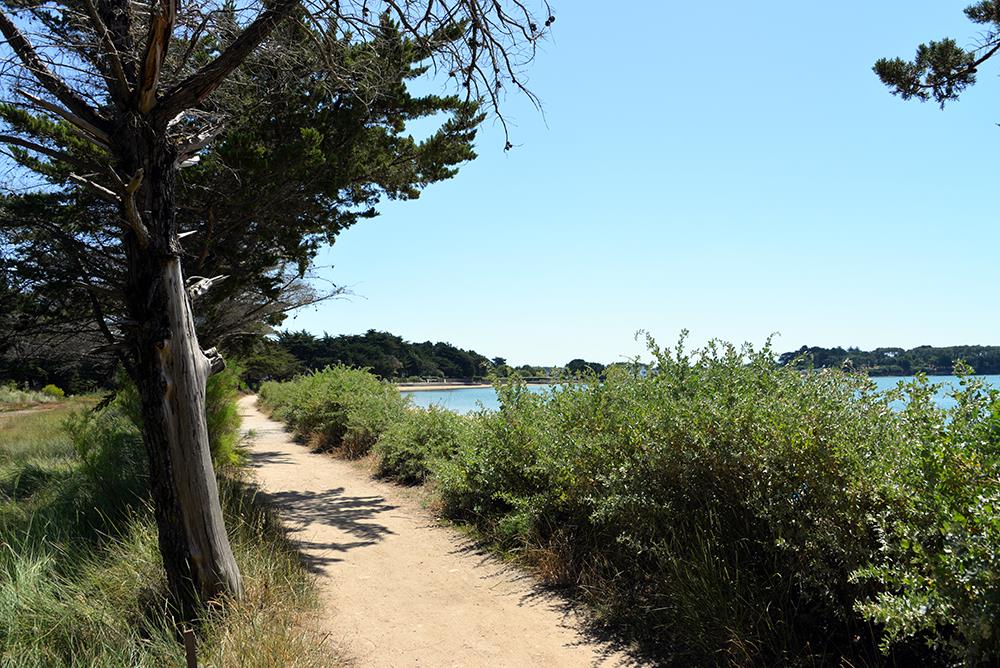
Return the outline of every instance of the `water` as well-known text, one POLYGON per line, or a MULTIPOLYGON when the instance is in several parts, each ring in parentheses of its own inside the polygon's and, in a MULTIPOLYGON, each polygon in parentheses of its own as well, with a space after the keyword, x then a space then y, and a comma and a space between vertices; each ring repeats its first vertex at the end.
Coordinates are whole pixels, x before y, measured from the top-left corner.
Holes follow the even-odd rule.
MULTIPOLYGON (((495 410, 499 409, 499 402, 492 386, 483 388, 468 388, 411 392, 403 391, 403 395, 411 398, 414 405, 425 408, 434 405, 459 413, 469 413, 482 409, 495 410)), ((953 376, 931 376, 927 378, 934 384, 942 383, 946 385, 936 394, 936 401, 939 406, 946 408, 954 406, 955 402, 949 395, 949 388, 958 388, 958 378, 953 376)), ((892 389, 900 382, 911 381, 914 377, 876 377, 872 379, 880 390, 892 389)), ((1000 388, 1000 375, 979 376, 993 387, 1000 388)), ((550 389, 550 385, 528 385, 528 391, 540 393, 550 389)))
MULTIPOLYGON (((944 385, 935 395, 935 402, 939 407, 948 408, 955 406, 957 402, 949 394, 959 387, 959 379, 954 376, 928 376, 929 383, 944 385)), ((879 390, 886 390, 894 388, 901 382, 913 381, 914 377, 876 377, 872 378, 879 390)), ((992 386, 1000 389, 1000 375, 985 375, 976 377, 992 386)))
MULTIPOLYGON (((403 391, 403 395, 411 398, 413 405, 425 408, 434 405, 459 413, 470 413, 484 408, 490 410, 499 410, 499 402, 495 391, 491 386, 481 388, 464 388, 448 390, 431 390, 411 392, 403 391)), ((552 385, 528 385, 528 392, 541 393, 547 391, 552 385)))

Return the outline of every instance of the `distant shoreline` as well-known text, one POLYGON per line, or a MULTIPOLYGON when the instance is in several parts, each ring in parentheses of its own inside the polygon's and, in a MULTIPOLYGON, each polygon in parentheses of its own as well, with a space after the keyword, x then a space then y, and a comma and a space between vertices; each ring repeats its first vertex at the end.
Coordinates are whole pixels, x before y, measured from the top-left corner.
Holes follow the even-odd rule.
MULTIPOLYGON (((441 391, 465 389, 484 389, 493 387, 490 383, 470 383, 451 382, 447 383, 393 383, 402 392, 441 391)), ((889 374, 867 374, 871 378, 891 378, 902 379, 913 378, 916 374, 905 375, 889 374)), ((529 385, 547 385, 558 383, 558 379, 548 381, 532 381, 525 383, 529 385)), ((952 374, 933 373, 927 373, 928 378, 956 377, 952 374)), ((973 377, 998 375, 996 374, 973 374, 973 377)))
MULTIPOLYGON (((483 389, 492 387, 491 383, 395 383, 396 387, 401 391, 406 392, 432 391, 439 390, 476 389, 483 389)), ((527 382, 526 385, 547 385, 552 383, 547 381, 545 382, 527 382)))
POLYGON ((492 387, 487 383, 396 383, 397 388, 401 391, 411 392, 418 391, 448 390, 461 389, 478 389, 492 387))

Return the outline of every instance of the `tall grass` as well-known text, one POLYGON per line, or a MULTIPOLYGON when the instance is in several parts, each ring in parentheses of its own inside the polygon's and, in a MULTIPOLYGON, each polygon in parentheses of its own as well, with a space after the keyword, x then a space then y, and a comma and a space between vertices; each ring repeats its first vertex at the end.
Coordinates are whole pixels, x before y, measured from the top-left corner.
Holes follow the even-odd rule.
POLYGON ((58 401, 61 397, 46 393, 22 389, 10 384, 0 385, 0 412, 7 410, 13 410, 37 404, 46 403, 52 403, 58 401))
MULTIPOLYGON (((37 414, 0 418, 0 666, 152 666, 183 665, 184 655, 168 612, 167 590, 157 546, 157 533, 145 484, 145 463, 136 426, 127 413, 127 394, 99 414, 76 414, 68 407, 37 414)), ((331 666, 339 661, 305 628, 315 602, 310 580, 270 510, 258 502, 239 469, 229 465, 220 481, 220 491, 234 551, 245 577, 246 598, 219 611, 209 611, 199 634, 199 659, 207 666, 331 666)))

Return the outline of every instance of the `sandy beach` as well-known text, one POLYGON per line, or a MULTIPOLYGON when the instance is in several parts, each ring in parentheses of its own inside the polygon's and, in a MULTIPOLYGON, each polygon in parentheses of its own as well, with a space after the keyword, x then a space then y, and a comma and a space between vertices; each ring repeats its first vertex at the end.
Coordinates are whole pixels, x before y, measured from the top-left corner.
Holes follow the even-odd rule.
POLYGON ((410 392, 419 391, 444 390, 467 389, 473 389, 488 388, 492 386, 488 383, 473 383, 465 384, 443 383, 398 383, 396 384, 400 391, 410 392))

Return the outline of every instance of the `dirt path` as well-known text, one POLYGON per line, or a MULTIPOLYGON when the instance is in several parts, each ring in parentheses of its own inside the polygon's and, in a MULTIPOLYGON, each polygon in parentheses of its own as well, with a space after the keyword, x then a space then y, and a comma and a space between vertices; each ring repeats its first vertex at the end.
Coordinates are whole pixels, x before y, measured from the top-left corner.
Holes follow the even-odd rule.
POLYGON ((19 408, 12 410, 0 410, 0 418, 9 417, 14 417, 43 412, 63 407, 64 403, 53 402, 48 404, 36 404, 23 408, 19 408))
POLYGON ((438 525, 407 490, 372 480, 358 465, 310 452, 306 447, 292 442, 282 425, 263 416, 254 406, 255 396, 241 399, 244 429, 255 432, 251 453, 259 482, 281 512, 309 567, 318 574, 325 611, 324 630, 360 666, 384 667, 629 666, 640 665, 625 654, 580 632, 581 620, 564 600, 540 591, 529 577, 479 552, 457 533, 438 525))

